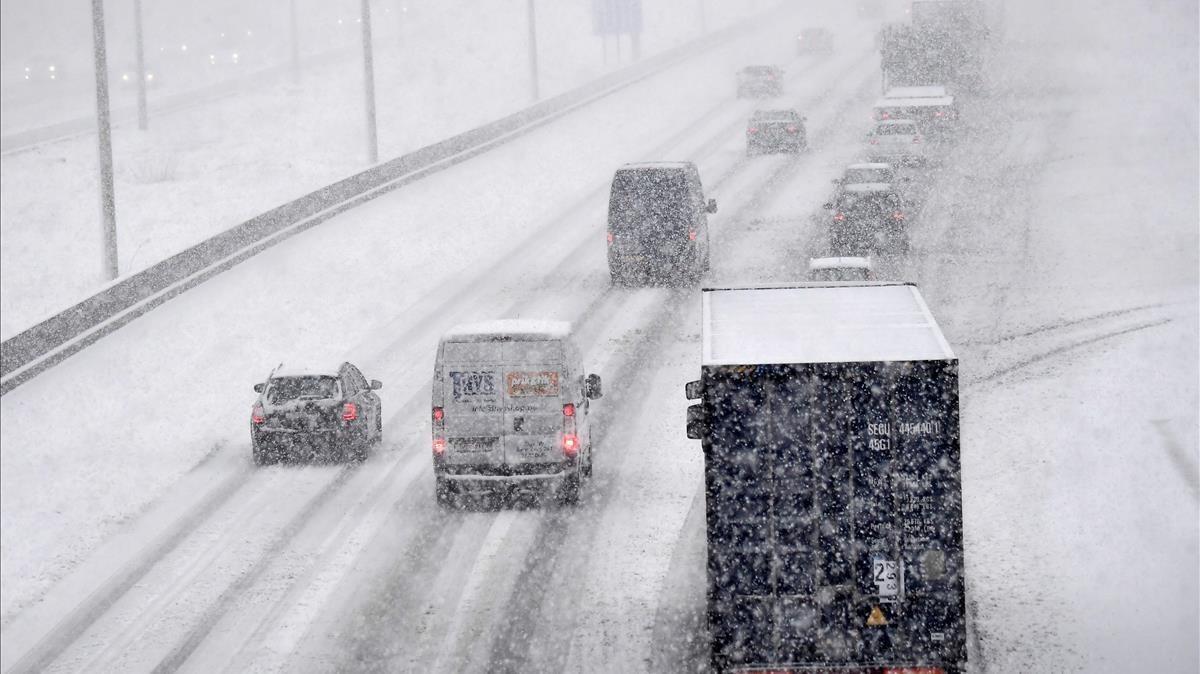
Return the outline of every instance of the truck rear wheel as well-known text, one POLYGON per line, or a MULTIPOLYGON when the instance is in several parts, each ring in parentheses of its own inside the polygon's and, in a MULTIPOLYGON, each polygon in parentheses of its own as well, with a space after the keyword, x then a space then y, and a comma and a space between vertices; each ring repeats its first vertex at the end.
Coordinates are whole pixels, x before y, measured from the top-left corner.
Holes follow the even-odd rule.
POLYGON ((439 507, 443 509, 447 509, 451 508, 455 505, 453 489, 453 486, 448 479, 439 476, 435 478, 435 490, 436 502, 439 507))

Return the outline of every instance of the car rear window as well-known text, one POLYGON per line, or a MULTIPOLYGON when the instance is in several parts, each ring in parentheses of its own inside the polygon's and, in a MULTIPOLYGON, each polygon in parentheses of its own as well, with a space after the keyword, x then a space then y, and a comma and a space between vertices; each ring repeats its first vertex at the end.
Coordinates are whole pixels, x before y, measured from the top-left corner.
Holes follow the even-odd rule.
POLYGON ((669 230, 687 226, 691 220, 686 176, 682 170, 662 169, 619 170, 615 175, 610 196, 609 217, 611 229, 618 233, 639 230, 669 230))
POLYGON ((816 269, 809 271, 809 280, 820 282, 843 282, 866 281, 870 279, 867 270, 862 268, 848 268, 836 268, 816 269))
POLYGON ((844 179, 845 184, 887 183, 893 182, 893 177, 891 172, 885 169, 848 169, 845 174, 844 179))
POLYGON ((267 402, 271 404, 278 404, 294 400, 313 399, 327 399, 337 397, 339 392, 338 379, 331 376, 315 376, 297 376, 272 378, 266 393, 267 402))
POLYGON ((790 110, 781 110, 777 111, 755 111, 751 118, 756 121, 798 121, 800 116, 797 112, 790 110))
POLYGON ((914 124, 909 123, 903 124, 882 124, 877 126, 875 130, 875 135, 911 135, 917 132, 914 124))

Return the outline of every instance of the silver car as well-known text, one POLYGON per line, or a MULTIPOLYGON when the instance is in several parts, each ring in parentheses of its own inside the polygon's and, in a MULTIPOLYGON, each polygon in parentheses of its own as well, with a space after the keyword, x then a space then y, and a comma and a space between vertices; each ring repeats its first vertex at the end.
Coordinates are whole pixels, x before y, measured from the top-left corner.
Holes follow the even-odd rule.
POLYGON ((915 121, 906 119, 890 119, 877 122, 875 127, 867 136, 867 154, 871 161, 892 161, 900 163, 924 164, 927 159, 927 144, 915 121))
POLYGON ((448 507, 457 493, 491 491, 496 487, 511 490, 543 491, 555 486, 561 503, 577 502, 582 480, 592 474, 592 442, 591 401, 601 396, 601 380, 596 374, 584 375, 580 352, 571 336, 570 323, 555 321, 504 320, 456 327, 442 338, 437 352, 432 389, 432 448, 438 504, 448 507))

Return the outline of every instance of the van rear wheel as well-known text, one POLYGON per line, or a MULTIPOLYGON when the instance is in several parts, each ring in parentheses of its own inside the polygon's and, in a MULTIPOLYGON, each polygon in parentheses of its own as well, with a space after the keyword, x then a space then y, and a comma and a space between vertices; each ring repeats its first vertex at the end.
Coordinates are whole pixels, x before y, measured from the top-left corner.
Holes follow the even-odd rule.
POLYGON ((573 506, 578 503, 581 489, 581 472, 578 470, 565 478, 560 488, 558 495, 559 504, 573 506))

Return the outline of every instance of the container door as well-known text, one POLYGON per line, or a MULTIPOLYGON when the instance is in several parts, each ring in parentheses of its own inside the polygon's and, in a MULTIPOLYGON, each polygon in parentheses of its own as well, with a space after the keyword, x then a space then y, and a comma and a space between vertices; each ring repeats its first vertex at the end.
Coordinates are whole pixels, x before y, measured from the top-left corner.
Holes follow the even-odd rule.
POLYGON ((504 449, 502 440, 505 427, 503 384, 502 348, 500 342, 478 342, 468 343, 448 342, 443 345, 443 361, 441 367, 442 404, 444 405, 446 442, 444 460, 447 465, 478 466, 483 473, 498 470, 504 466, 504 449))
POLYGON ((563 368, 563 344, 557 341, 504 342, 504 355, 505 363, 501 385, 504 403, 504 451, 506 464, 516 472, 536 472, 536 466, 559 462, 563 457, 560 445, 563 426, 563 394, 569 387, 563 368))

